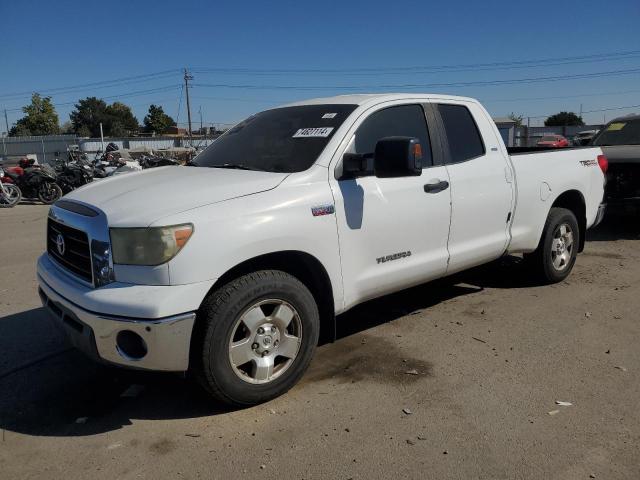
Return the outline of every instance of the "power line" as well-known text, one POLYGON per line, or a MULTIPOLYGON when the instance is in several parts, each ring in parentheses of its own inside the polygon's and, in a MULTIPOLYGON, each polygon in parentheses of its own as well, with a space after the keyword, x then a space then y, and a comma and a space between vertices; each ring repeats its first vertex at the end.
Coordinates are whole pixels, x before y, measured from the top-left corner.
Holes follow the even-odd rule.
POLYGON ((303 69, 261 69, 237 67, 195 67, 190 70, 196 73, 241 74, 363 74, 406 73, 430 73, 485 70, 493 70, 517 68, 532 68, 536 67, 619 60, 640 57, 640 49, 621 52, 614 52, 576 56, 514 61, 468 64, 417 66, 375 67, 328 69, 315 68, 303 69))
MULTIPOLYGON (((640 93, 640 90, 628 90, 624 91, 605 92, 564 95, 537 97, 503 98, 497 98, 481 99, 484 103, 513 102, 522 101, 545 100, 572 98, 595 97, 604 96, 623 95, 627 94, 640 93)), ((280 104, 289 103, 296 100, 292 98, 282 99, 272 99, 258 98, 236 97, 204 96, 198 95, 191 98, 196 99, 239 102, 262 104, 280 104)))
POLYGON ((537 97, 526 97, 506 99, 502 98, 498 99, 483 99, 484 102, 511 102, 520 101, 543 100, 573 98, 594 97, 616 95, 621 95, 635 93, 640 93, 640 90, 626 90, 628 91, 606 92, 590 93, 584 94, 562 95, 553 96, 537 97))
MULTIPOLYGON (((127 98, 150 94, 163 92, 172 90, 176 90, 181 86, 178 84, 176 85, 172 85, 150 89, 132 92, 116 95, 106 96, 99 98, 103 100, 109 99, 127 98)), ((58 107, 71 105, 75 105, 79 101, 69 101, 71 102, 53 103, 54 107, 58 107)), ((22 107, 18 108, 6 109, 7 112, 22 111, 22 107)))
POLYGON ((216 84, 193 84, 193 86, 208 88, 222 88, 256 90, 367 90, 390 89, 405 89, 451 87, 489 86, 513 84, 525 84, 579 79, 598 78, 621 75, 635 74, 640 73, 640 68, 636 68, 603 72, 565 75, 536 77, 500 80, 478 81, 470 81, 435 83, 417 84, 390 84, 368 85, 341 85, 307 86, 285 85, 227 84, 222 83, 216 84))
POLYGON ((180 69, 173 69, 147 74, 102 81, 76 85, 72 86, 43 89, 34 89, 30 91, 4 94, 0 95, 0 98, 10 99, 15 97, 20 98, 30 96, 36 91, 44 95, 55 94, 61 94, 72 93, 79 90, 83 90, 99 88, 107 88, 125 85, 133 83, 138 83, 167 78, 175 75, 180 69))
MULTIPOLYGON (((640 104, 635 105, 630 105, 626 106, 614 107, 599 109, 585 111, 581 112, 584 114, 589 113, 596 113, 608 111, 622 110, 626 109, 635 108, 640 108, 640 104)), ((544 118, 548 117, 553 114, 546 114, 544 115, 523 115, 530 118, 544 118)))

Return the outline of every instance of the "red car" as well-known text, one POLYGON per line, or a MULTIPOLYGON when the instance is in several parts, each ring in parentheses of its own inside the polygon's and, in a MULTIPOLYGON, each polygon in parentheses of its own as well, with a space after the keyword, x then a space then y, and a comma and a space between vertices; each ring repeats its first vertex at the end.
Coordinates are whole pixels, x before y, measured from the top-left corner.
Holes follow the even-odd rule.
POLYGON ((563 148, 569 146, 569 142, 564 136, 560 135, 545 135, 537 142, 537 146, 542 147, 563 148))

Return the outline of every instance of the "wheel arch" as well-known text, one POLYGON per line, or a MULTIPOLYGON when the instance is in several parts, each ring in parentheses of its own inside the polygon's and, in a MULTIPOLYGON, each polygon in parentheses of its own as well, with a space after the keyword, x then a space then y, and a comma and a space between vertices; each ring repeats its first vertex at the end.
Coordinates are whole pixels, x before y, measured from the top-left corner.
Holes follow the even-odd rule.
POLYGON ((320 335, 319 344, 334 342, 336 333, 335 316, 335 307, 332 283, 329 275, 323 264, 314 256, 306 252, 294 250, 287 250, 264 254, 245 260, 226 271, 212 286, 207 295, 233 280, 243 275, 260 270, 278 270, 290 274, 302 282, 312 293, 318 307, 320 318, 320 335))
POLYGON ((558 196, 553 203, 551 207, 564 208, 569 210, 575 215, 578 222, 579 232, 579 245, 578 252, 582 252, 584 249, 585 243, 587 219, 586 218, 586 203, 583 194, 577 190, 567 190, 558 196))

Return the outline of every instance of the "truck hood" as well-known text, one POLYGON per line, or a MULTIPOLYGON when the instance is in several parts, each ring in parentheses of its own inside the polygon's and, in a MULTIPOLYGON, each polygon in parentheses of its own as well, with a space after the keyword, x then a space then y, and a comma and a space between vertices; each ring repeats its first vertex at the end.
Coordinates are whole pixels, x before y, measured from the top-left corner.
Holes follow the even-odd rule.
POLYGON ((610 163, 640 163, 640 145, 621 145, 617 146, 604 146, 600 147, 610 163))
POLYGON ((138 227, 147 226, 161 218, 202 206, 270 190, 278 186, 288 174, 268 172, 196 167, 167 166, 97 180, 66 195, 65 199, 74 200, 98 207, 106 214, 111 226, 128 227, 138 227))

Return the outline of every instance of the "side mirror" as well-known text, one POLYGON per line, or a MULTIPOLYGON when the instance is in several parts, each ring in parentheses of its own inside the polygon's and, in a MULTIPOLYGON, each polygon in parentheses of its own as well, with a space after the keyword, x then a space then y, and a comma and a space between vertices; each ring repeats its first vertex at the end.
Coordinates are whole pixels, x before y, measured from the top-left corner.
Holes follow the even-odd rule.
POLYGON ((422 148, 419 139, 410 137, 386 137, 379 140, 376 144, 374 159, 374 172, 376 177, 383 178, 415 176, 420 176, 422 173, 422 148))
POLYGON ((367 156, 363 154, 349 153, 345 153, 343 157, 342 168, 342 174, 341 179, 353 179, 369 173, 367 166, 367 158, 371 158, 371 155, 367 156))

